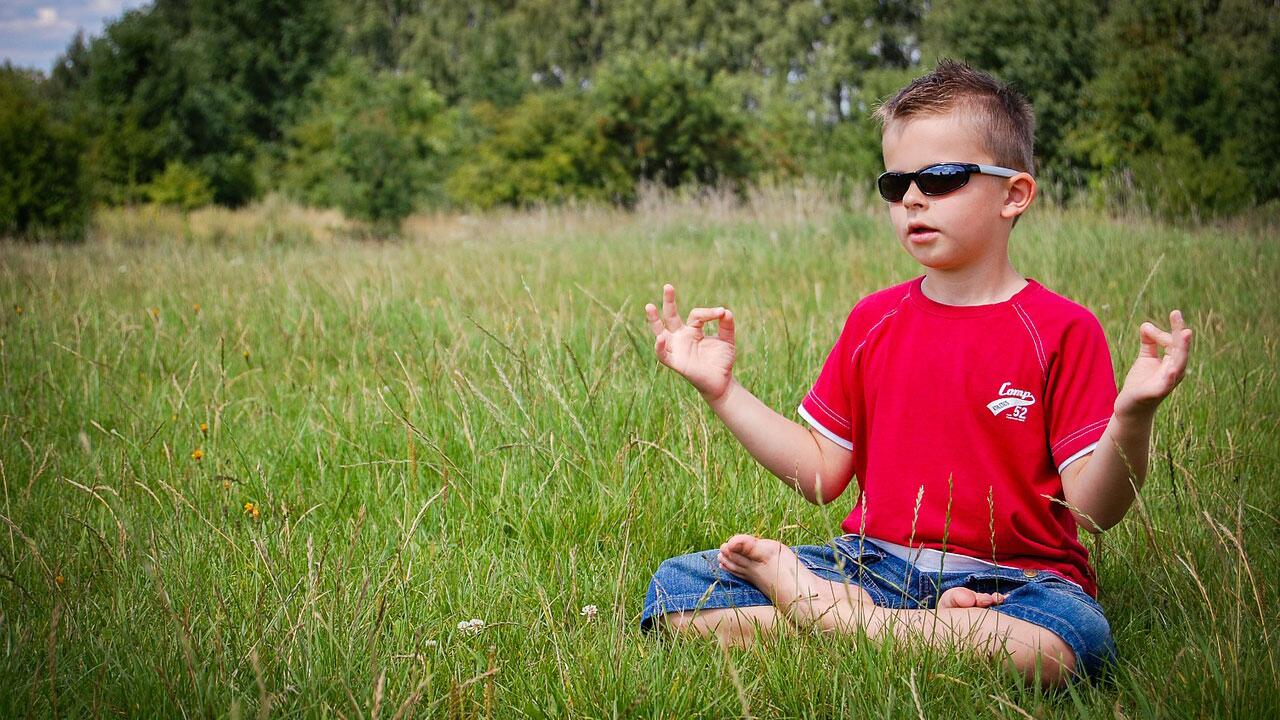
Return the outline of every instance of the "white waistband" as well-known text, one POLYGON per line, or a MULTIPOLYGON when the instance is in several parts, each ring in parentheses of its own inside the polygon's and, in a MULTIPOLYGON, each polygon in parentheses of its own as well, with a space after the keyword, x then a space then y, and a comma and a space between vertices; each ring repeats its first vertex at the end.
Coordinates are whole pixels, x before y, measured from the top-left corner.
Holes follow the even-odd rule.
POLYGON ((924 547, 914 548, 874 538, 868 537, 869 540, 889 554, 912 564, 920 571, 929 572, 947 571, 952 572, 969 572, 999 568, 1016 570, 1020 569, 991 562, 955 552, 944 552, 924 547))

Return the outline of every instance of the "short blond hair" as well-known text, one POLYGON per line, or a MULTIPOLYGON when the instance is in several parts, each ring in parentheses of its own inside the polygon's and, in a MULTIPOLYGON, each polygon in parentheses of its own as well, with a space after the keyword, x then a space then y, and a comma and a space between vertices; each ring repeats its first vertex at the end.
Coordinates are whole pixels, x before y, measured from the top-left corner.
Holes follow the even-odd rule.
POLYGON ((1034 173, 1034 143, 1035 117, 1031 104, 1022 94, 1008 84, 998 81, 990 75, 961 62, 944 58, 939 60, 933 71, 913 81, 878 107, 872 116, 887 130, 893 123, 916 117, 946 114, 957 110, 964 112, 979 130, 981 141, 995 163, 1029 173, 1034 173))

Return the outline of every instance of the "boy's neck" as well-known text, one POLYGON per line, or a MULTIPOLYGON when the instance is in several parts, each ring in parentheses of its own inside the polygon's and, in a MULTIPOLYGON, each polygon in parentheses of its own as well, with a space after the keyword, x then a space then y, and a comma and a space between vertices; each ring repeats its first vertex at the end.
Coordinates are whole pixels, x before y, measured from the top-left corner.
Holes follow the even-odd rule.
POLYGON ((1007 262, 991 267, 971 267, 945 270, 927 269, 921 287, 921 292, 930 299, 941 304, 957 306, 971 306, 993 304, 1007 301, 1028 284, 1027 280, 1007 262))

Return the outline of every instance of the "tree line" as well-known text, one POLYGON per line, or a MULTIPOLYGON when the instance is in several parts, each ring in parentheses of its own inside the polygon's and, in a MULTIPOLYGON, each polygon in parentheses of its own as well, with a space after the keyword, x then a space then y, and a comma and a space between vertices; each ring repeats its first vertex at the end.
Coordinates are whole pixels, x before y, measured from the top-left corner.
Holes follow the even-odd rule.
POLYGON ((157 0, 110 23, 99 37, 76 36, 49 74, 0 68, 0 236, 78 236, 93 206, 153 202, 192 208, 211 203, 237 207, 271 191, 389 228, 415 209, 529 204, 579 199, 628 204, 642 183, 743 188, 752 183, 806 175, 862 188, 881 170, 878 129, 868 118, 875 103, 944 56, 961 58, 1013 83, 1031 98, 1038 114, 1037 169, 1043 189, 1060 199, 1079 197, 1102 204, 1136 203, 1166 217, 1213 216, 1278 199, 1280 188, 1280 6, 1260 0, 1023 0, 1018 3, 905 0, 462 0, 440 3, 400 0, 157 0))

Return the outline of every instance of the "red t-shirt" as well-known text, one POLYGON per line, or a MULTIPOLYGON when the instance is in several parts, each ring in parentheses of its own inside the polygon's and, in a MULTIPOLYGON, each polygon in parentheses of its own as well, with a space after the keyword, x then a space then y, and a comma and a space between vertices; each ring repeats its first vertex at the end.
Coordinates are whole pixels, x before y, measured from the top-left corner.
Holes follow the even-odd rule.
POLYGON ((1112 414, 1117 391, 1109 349, 1101 326, 1090 311, 1032 281, 1006 302, 979 306, 949 306, 931 300, 920 291, 922 277, 869 295, 854 307, 814 386, 800 404, 799 413, 827 438, 853 451, 860 496, 842 529, 899 544, 958 553, 1010 566, 1054 571, 1096 595, 1096 577, 1077 535, 1077 524, 1062 501, 1061 469, 1096 446, 1112 414), (918 495, 921 508, 912 523, 918 495))

